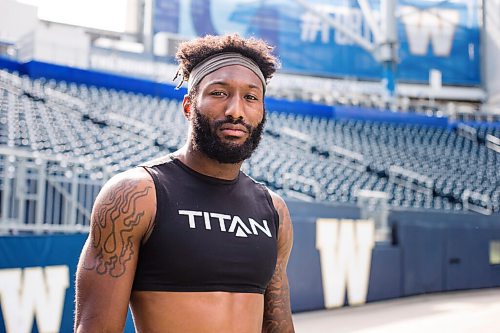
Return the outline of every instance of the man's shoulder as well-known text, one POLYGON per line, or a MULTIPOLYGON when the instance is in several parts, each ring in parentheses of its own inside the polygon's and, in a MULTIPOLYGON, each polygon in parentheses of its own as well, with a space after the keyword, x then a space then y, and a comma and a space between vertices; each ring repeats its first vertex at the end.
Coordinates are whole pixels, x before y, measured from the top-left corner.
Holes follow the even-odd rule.
POLYGON ((269 194, 276 209, 283 207, 286 207, 286 204, 284 200, 279 194, 267 187, 265 187, 266 190, 269 194))
POLYGON ((143 186, 149 184, 153 182, 151 175, 142 167, 136 167, 119 173, 115 175, 106 182, 105 186, 112 187, 116 187, 122 185, 126 183, 132 184, 136 184, 136 186, 143 186))
POLYGON ((102 234, 110 233, 114 234, 116 230, 121 230, 124 228, 132 235, 136 235, 141 239, 147 232, 152 224, 156 211, 156 199, 154 182, 148 172, 143 168, 134 168, 115 175, 104 184, 95 201, 92 212, 92 217, 91 230, 97 230, 102 234))
POLYGON ((171 154, 167 154, 167 155, 159 157, 149 161, 144 162, 139 165, 139 167, 146 167, 150 168, 161 165, 167 163, 172 162, 173 160, 173 158, 171 154))
MULTIPOLYGON (((155 187, 154 182, 151 176, 144 168, 138 167, 118 173, 115 175, 106 182, 101 190, 99 197, 108 199, 109 200, 118 200, 120 197, 123 200, 136 200, 140 201, 142 205, 148 205, 149 202, 155 201, 155 187)), ((99 203, 100 199, 95 202, 99 203)))

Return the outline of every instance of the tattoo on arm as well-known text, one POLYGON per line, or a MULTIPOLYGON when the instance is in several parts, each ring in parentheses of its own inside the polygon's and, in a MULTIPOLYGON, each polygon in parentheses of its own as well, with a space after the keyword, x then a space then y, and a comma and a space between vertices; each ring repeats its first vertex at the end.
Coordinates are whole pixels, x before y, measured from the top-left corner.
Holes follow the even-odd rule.
POLYGON ((94 249, 96 254, 93 258, 86 258, 83 264, 83 268, 89 270, 94 270, 101 275, 109 275, 113 277, 120 277, 126 272, 126 263, 131 260, 135 251, 132 238, 133 229, 143 220, 145 214, 144 210, 138 210, 137 204, 140 199, 147 196, 152 187, 148 186, 141 190, 137 190, 139 181, 128 180, 122 182, 112 190, 107 193, 100 201, 99 205, 94 211, 92 217, 91 245, 94 249))
POLYGON ((287 278, 284 274, 282 264, 277 265, 275 273, 266 291, 264 309, 263 329, 262 331, 266 333, 284 333, 293 332, 293 325, 291 319, 289 289, 287 278))
POLYGON ((264 312, 262 332, 269 333, 293 333, 294 329, 291 315, 290 294, 288 280, 286 273, 286 268, 293 241, 293 232, 288 211, 283 201, 280 199, 277 206, 280 218, 280 233, 278 241, 278 259, 274 274, 266 290, 264 298, 264 312))

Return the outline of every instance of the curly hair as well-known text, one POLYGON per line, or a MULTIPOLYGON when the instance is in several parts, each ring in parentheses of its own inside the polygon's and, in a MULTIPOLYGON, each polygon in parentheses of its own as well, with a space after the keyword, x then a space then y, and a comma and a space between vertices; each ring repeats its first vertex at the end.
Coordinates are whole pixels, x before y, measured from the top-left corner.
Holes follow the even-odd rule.
POLYGON ((268 82, 280 65, 278 59, 271 53, 274 48, 261 39, 252 38, 243 38, 236 34, 231 35, 217 36, 208 35, 204 37, 184 42, 180 44, 176 53, 176 57, 184 80, 187 81, 191 72, 194 67, 207 58, 215 54, 225 52, 236 52, 254 61, 259 67, 268 82))

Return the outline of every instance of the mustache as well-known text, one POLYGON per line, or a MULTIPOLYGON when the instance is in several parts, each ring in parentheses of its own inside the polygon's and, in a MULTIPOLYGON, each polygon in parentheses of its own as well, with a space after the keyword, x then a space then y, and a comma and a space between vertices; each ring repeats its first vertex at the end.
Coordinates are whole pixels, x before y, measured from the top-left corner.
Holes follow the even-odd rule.
POLYGON ((254 128, 250 125, 245 122, 242 118, 238 118, 226 117, 226 119, 214 121, 214 129, 218 129, 219 128, 225 124, 230 124, 234 125, 239 124, 244 126, 250 134, 252 132, 254 128))

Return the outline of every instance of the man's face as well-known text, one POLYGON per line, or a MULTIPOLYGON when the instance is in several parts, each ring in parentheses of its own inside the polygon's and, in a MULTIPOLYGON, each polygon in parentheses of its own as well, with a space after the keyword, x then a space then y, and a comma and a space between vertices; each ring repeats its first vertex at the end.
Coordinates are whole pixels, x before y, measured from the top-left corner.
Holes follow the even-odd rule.
POLYGON ((194 107, 194 114, 192 119, 193 133, 193 146, 201 151, 210 158, 222 163, 239 163, 249 158, 260 142, 265 121, 265 113, 261 122, 255 128, 240 119, 227 118, 223 120, 216 120, 212 121, 206 116, 201 113, 195 105, 194 107), (239 124, 244 126, 250 134, 244 142, 240 144, 221 139, 217 134, 224 125, 234 125, 239 124))
POLYGON ((190 116, 192 123, 192 144, 195 149, 201 151, 210 158, 222 163, 239 163, 250 157, 252 153, 257 147, 261 139, 265 118, 262 83, 254 73, 242 66, 229 66, 220 69, 208 75, 200 82, 198 91, 191 101, 190 116))

